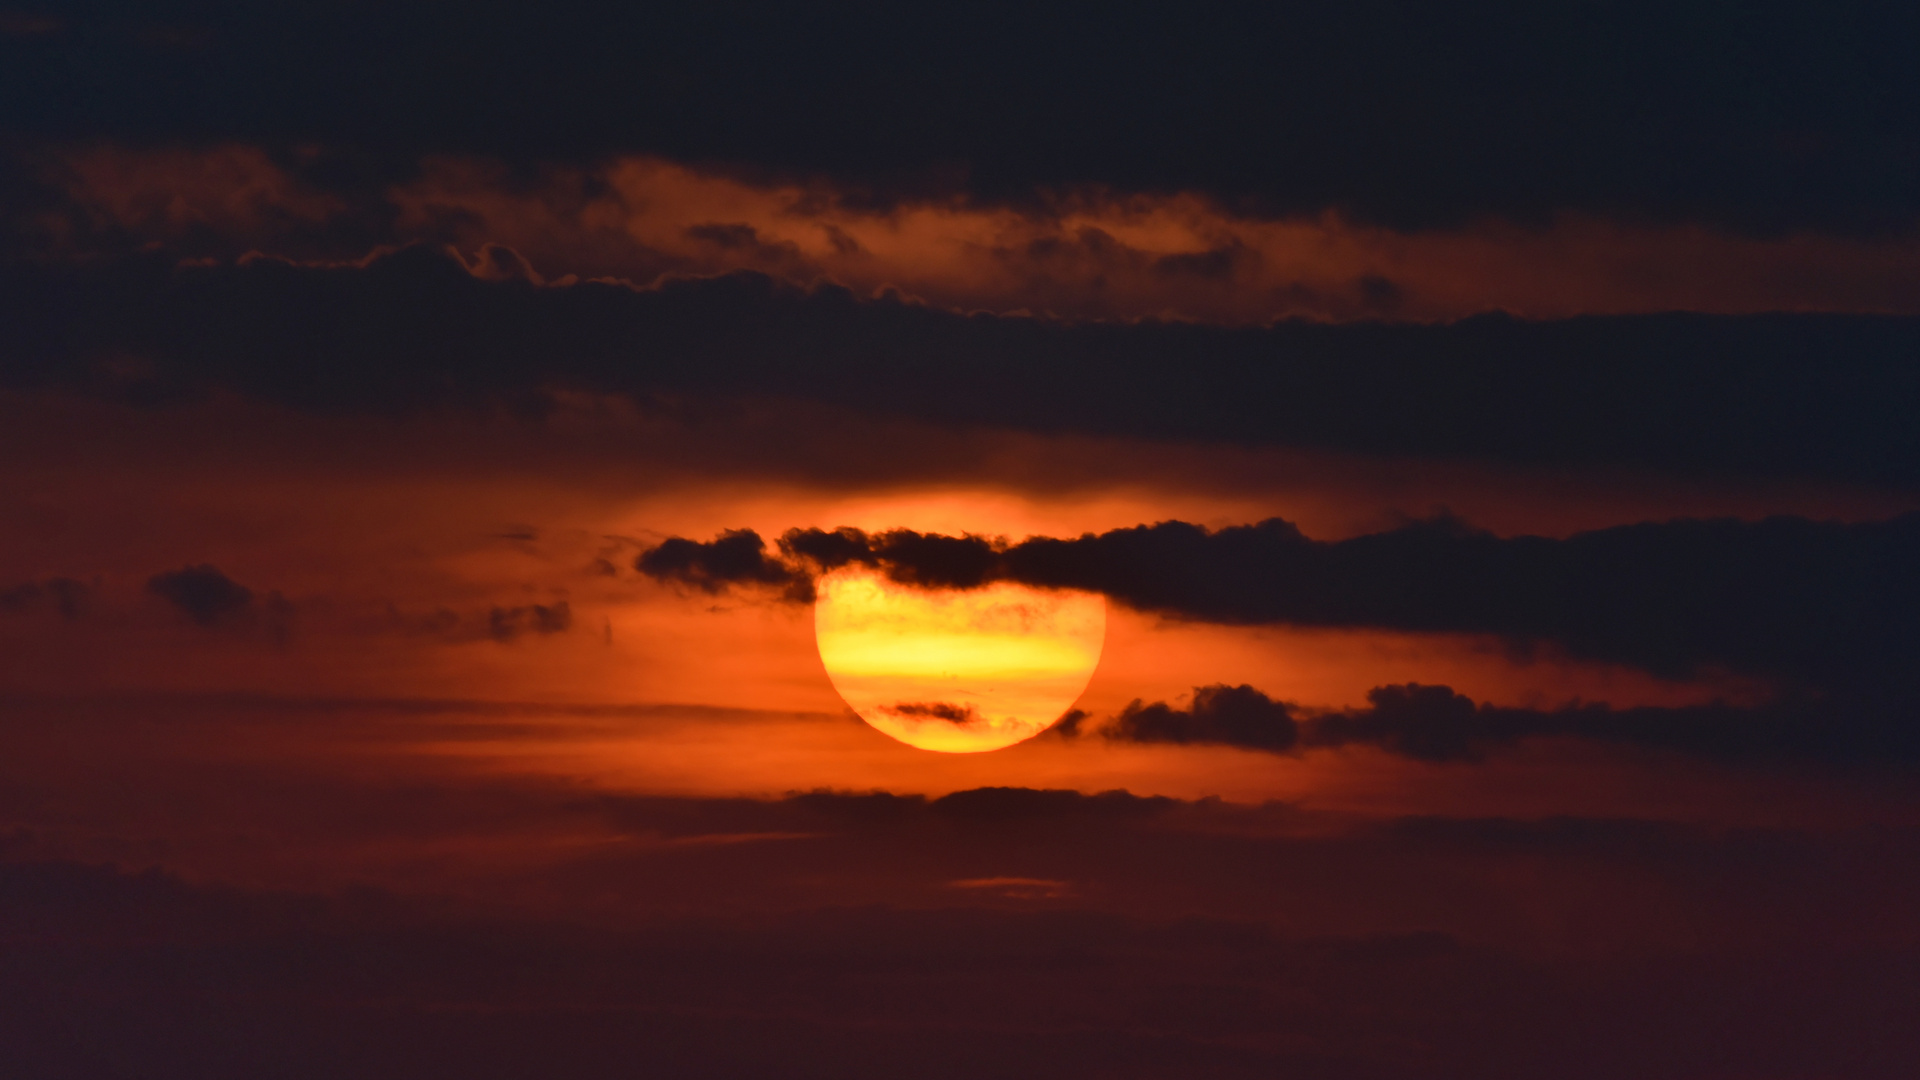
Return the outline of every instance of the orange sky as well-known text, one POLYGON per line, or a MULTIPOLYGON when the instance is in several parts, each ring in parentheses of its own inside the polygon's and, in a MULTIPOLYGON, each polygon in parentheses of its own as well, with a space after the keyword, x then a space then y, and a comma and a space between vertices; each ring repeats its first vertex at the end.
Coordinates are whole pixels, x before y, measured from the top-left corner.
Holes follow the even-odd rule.
POLYGON ((0 15, 0 1080, 96 1078, 1150 1080, 1906 1080, 1920 1071, 1920 126, 1920 7, 1880 4, 568 5, 38 4, 0 15))
MULTIPOLYGON (((1342 535, 1392 521, 1413 467, 1387 462, 1021 439, 982 456, 1043 451, 1066 475, 996 483, 956 477, 927 491, 897 477, 871 483, 678 470, 651 457, 623 419, 616 435, 588 419, 320 418, 221 401, 159 414, 101 403, 11 400, 0 489, 21 525, 0 536, 0 559, 22 577, 62 574, 98 583, 86 617, 68 621, 47 610, 0 617, 9 694, 92 700, 449 701, 484 710, 477 725, 450 742, 408 720, 373 741, 380 755, 399 753, 632 790, 771 795, 818 786, 938 792, 992 784, 1055 786, 1409 811, 1432 799, 1536 807, 1603 805, 1645 795, 1562 762, 1535 780, 1526 761, 1465 771, 1324 750, 1299 759, 1233 750, 1120 746, 1047 737, 1011 751, 955 757, 908 749, 851 721, 821 666, 808 608, 754 593, 714 596, 659 585, 632 572, 633 556, 663 536, 812 525, 1069 535, 1176 515, 1220 525, 1276 513, 1302 520, 1311 534, 1342 535), (287 606, 285 620, 262 607, 214 627, 195 626, 142 589, 149 574, 203 562, 287 606), (568 603, 571 629, 496 640, 487 631, 492 609, 568 603), (90 446, 55 453, 34 432, 80 424, 102 433, 90 446), (1253 464, 1225 484, 1216 454, 1253 464), (486 719, 487 702, 513 706, 509 720, 486 719), (1132 471, 1131 455, 1158 459, 1159 471, 1132 471), (1108 474, 1072 462, 1103 457, 1108 474)), ((1449 685, 1478 701, 1552 707, 1575 699, 1625 705, 1759 699, 1765 687, 1734 679, 1668 682, 1628 669, 1540 654, 1521 661, 1495 641, 1459 635, 1219 626, 1167 621, 1112 606, 1102 661, 1079 705, 1102 717, 1137 699, 1176 701, 1200 684, 1249 682, 1278 698, 1316 707, 1360 706, 1371 687, 1409 681, 1449 685)), ((1513 530, 1549 531, 1707 509, 1757 516, 1787 509, 1870 518, 1904 508, 1900 499, 1868 492, 1811 497, 1790 485, 1705 500, 1678 488, 1600 477, 1546 486, 1524 473, 1463 469, 1439 475, 1463 497, 1454 509, 1513 530)))

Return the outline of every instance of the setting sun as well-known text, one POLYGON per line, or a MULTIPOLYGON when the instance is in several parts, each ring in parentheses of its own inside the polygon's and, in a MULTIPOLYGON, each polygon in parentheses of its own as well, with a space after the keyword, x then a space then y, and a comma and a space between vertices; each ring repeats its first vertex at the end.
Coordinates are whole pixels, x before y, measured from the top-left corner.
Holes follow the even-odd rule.
POLYGON ((1084 690, 1098 663, 1105 635, 1105 600, 1094 593, 1040 590, 1005 582, 971 591, 927 591, 899 584, 872 570, 852 570, 833 573, 820 580, 814 616, 820 656, 837 691, 863 719, 880 731, 918 748, 946 752, 975 752, 999 749, 1032 737, 1054 723, 1084 690))

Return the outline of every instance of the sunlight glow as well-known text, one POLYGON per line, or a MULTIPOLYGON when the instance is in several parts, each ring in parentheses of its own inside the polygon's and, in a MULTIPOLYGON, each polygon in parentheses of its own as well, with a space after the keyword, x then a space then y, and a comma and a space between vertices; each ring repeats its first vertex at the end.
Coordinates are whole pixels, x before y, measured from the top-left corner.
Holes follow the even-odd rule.
POLYGON ((1105 636, 1106 602, 1096 593, 1038 590, 1005 582, 971 591, 925 591, 898 584, 871 570, 840 570, 820 580, 815 611, 816 637, 822 662, 841 697, 871 726, 914 747, 945 752, 977 752, 1002 748, 1036 735, 1058 720, 1084 690, 1099 660, 1105 636))

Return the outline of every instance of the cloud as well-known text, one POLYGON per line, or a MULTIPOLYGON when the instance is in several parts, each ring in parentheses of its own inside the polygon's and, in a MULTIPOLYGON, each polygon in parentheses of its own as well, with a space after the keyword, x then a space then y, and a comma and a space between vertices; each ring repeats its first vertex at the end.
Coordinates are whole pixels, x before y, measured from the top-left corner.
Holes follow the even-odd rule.
POLYGON ((291 639, 296 608, 277 590, 258 597, 253 590, 233 580, 211 564, 202 564, 152 575, 146 583, 146 591, 166 601, 196 624, 208 628, 219 626, 249 634, 258 634, 277 646, 286 646, 291 639))
MULTIPOLYGON (((1191 704, 1183 708, 1164 702, 1132 702, 1108 723, 1090 729, 1109 739, 1145 743, 1209 744, 1286 754, 1350 747, 1373 747, 1394 755, 1425 762, 1471 762, 1529 739, 1564 738, 1671 751, 1714 760, 1754 762, 1805 761, 1854 764, 1904 764, 1920 760, 1920 731, 1905 705, 1850 700, 1784 701, 1754 706, 1708 705, 1614 709, 1604 704, 1574 704, 1551 710, 1478 704, 1448 687, 1410 683, 1373 688, 1365 708, 1318 712, 1272 699, 1253 687, 1216 685, 1195 688, 1191 704)), ((1068 737, 1089 734, 1089 725, 1076 723, 1068 737)))
POLYGON ((494 605, 487 608, 460 610, 440 606, 425 612, 405 610, 389 602, 380 614, 359 619, 351 624, 357 632, 372 634, 394 633, 442 640, 451 643, 486 641, 510 643, 530 635, 543 636, 569 633, 574 625, 574 613, 569 602, 562 600, 547 604, 494 605))
MULTIPOLYGON (((1473 701, 1448 687, 1406 684, 1373 688, 1368 693, 1369 708, 1324 716, 1314 723, 1310 741, 1317 746, 1374 745, 1401 756, 1428 761, 1474 760, 1491 745, 1509 745, 1529 735, 1570 734, 1565 720, 1572 709, 1557 716, 1528 710, 1478 709, 1473 701)), ((1583 718, 1594 719, 1593 709, 1583 718)))
POLYGON ((1143 821, 1179 808, 1183 803, 1163 796, 1138 796, 1121 789, 1088 794, 1077 790, 993 786, 957 791, 936 798, 880 792, 863 793, 822 791, 789 794, 779 805, 836 820, 865 825, 894 825, 935 820, 986 825, 1008 822, 1143 821))
POLYGON ((1249 685, 1196 687, 1190 708, 1179 711, 1160 701, 1147 706, 1138 700, 1127 706, 1104 732, 1111 738, 1137 742, 1214 743, 1283 752, 1294 748, 1298 740, 1298 726, 1286 704, 1273 701, 1249 685))
POLYGON ((765 542, 752 530, 728 530, 712 541, 699 542, 678 538, 671 538, 643 552, 635 561, 635 569, 654 578, 689 585, 711 594, 719 593, 729 586, 743 583, 775 586, 789 590, 800 589, 795 598, 811 600, 811 592, 806 575, 767 554, 765 542))
POLYGON ((526 633, 545 635, 567 632, 572 626, 572 613, 568 602, 560 601, 550 605, 525 605, 505 608, 493 606, 488 615, 488 633, 497 641, 510 641, 526 633))
POLYGON ((889 705, 880 706, 880 711, 893 715, 921 719, 938 718, 957 725, 966 725, 981 719, 973 706, 939 702, 899 702, 889 705))
MULTIPOLYGON (((228 145, 198 151, 180 147, 132 152, 103 143, 55 157, 45 168, 56 184, 70 194, 76 208, 86 212, 77 226, 144 241, 206 243, 215 238, 250 241, 263 244, 284 243, 351 212, 343 199, 303 181, 295 171, 258 146, 228 145)), ((93 243, 108 241, 110 237, 95 235, 93 243)))
POLYGON ((307 410, 393 412, 454 405, 540 410, 555 391, 625 396, 646 406, 739 400, 813 402, 885 417, 1039 432, 1306 448, 1349 453, 1833 479, 1895 486, 1920 481, 1920 433, 1908 422, 1915 396, 1908 359, 1920 348, 1920 319, 1803 315, 1732 317, 1666 315, 1531 322, 1493 315, 1444 325, 1282 323, 1237 329, 1168 323, 1069 325, 1036 318, 956 315, 892 297, 863 299, 838 286, 797 287, 751 273, 662 281, 646 289, 602 280, 543 286, 506 274, 498 251, 477 269, 455 253, 422 244, 351 263, 306 265, 266 258, 188 267, 160 257, 0 265, 0 330, 13 345, 0 361, 0 386, 72 389, 151 403, 226 391, 307 410))
POLYGON ((880 568, 897 581, 928 588, 972 588, 993 580, 1096 591, 1144 612, 1228 624, 1275 623, 1498 635, 1520 650, 1550 642, 1575 656, 1632 665, 1675 678, 1718 667, 1833 690, 1913 685, 1909 674, 1920 639, 1920 514, 1878 522, 1847 524, 1778 517, 1757 522, 1684 520, 1600 529, 1561 539, 1494 536, 1445 517, 1340 541, 1313 541, 1283 519, 1213 530, 1175 520, 1068 539, 1032 537, 1016 542, 975 536, 952 537, 907 531, 791 530, 779 540, 780 558, 769 557, 756 533, 730 533, 707 544, 675 538, 639 558, 640 571, 671 580, 690 572, 709 591, 729 582, 778 585, 794 600, 807 597, 793 582, 852 563, 880 568), (723 572, 734 552, 742 553, 737 577, 723 572))
POLYGON ((948 196, 904 197, 877 204, 857 189, 825 179, 797 182, 632 155, 587 168, 545 168, 535 181, 497 161, 432 157, 388 186, 341 182, 358 171, 320 150, 273 154, 258 146, 229 145, 194 151, 101 144, 49 156, 39 188, 21 194, 18 244, 28 255, 95 258, 157 248, 188 259, 234 259, 255 251, 308 260, 352 261, 376 246, 446 242, 470 253, 474 275, 491 280, 571 279, 611 277, 646 283, 663 276, 761 271, 798 286, 829 280, 867 297, 894 290, 951 311, 1035 312, 1068 319, 1172 318, 1255 326, 1288 317, 1341 321, 1381 318, 1433 322, 1501 310, 1534 318, 1685 311, 1738 314, 1771 311, 1920 313, 1920 246, 1912 236, 1742 235, 1693 223, 1624 222, 1603 214, 1559 214, 1548 220, 1491 220, 1413 231, 1360 222, 1338 207, 1276 217, 1192 192, 1124 192, 1097 185, 1009 201, 957 201, 948 196))
POLYGON ((1179 805, 1176 800, 1160 796, 1137 796, 1121 789, 1091 794, 1068 789, 1037 789, 1014 787, 984 787, 952 793, 932 801, 927 808, 936 816, 973 823, 1024 822, 1039 820, 1134 820, 1167 812, 1179 805))
POLYGON ((165 32, 214 43, 204 50, 153 48, 111 16, 60 18, 56 35, 34 14, 17 19, 0 121, 20 136, 62 143, 117 137, 154 146, 253 139, 284 147, 338 147, 334 168, 350 177, 404 178, 421 155, 448 151, 495 156, 525 176, 555 162, 587 164, 625 153, 724 163, 737 175, 832 178, 880 206, 916 194, 959 202, 1003 200, 1084 184, 1141 192, 1205 192, 1274 216, 1338 207, 1362 220, 1418 230, 1500 216, 1528 221, 1579 208, 1648 220, 1700 219, 1764 235, 1807 229, 1901 231, 1915 218, 1910 117, 1920 102, 1905 69, 1912 19, 1902 7, 1839 2, 1816 15, 1788 4, 1745 11, 1733 50, 1719 8, 1697 4, 1553 8, 1502 0, 1459 12, 1363 2, 1315 12, 1211 4, 1173 20, 1151 11, 1109 11, 1091 48, 1084 13, 1073 5, 1028 5, 965 21, 944 9, 789 11, 774 5, 687 11, 673 18, 568 2, 535 20, 515 11, 473 11, 461 22, 459 50, 444 50, 446 26, 432 11, 394 12, 371 37, 353 14, 312 3, 233 15, 198 14, 165 32))
POLYGON ((68 619, 78 617, 86 607, 94 590, 89 584, 75 579, 56 576, 0 588, 0 613, 30 611, 49 604, 68 619))
POLYGON ((254 599, 252 590, 232 580, 209 563, 154 575, 147 581, 147 591, 169 602, 201 626, 212 626, 224 618, 246 609, 254 599))

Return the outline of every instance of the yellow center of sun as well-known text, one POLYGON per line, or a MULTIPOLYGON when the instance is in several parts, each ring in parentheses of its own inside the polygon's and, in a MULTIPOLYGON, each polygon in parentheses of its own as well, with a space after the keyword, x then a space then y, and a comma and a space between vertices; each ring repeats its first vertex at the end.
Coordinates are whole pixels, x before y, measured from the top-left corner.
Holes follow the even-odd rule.
POLYGON ((819 653, 836 691, 870 726, 920 749, 960 753, 999 749, 1038 734, 1059 719, 1084 690, 1100 658, 1105 634, 1105 600, 1099 594, 1035 589, 1005 582, 974 590, 928 591, 897 584, 876 571, 844 568, 820 579, 814 619, 819 653))

